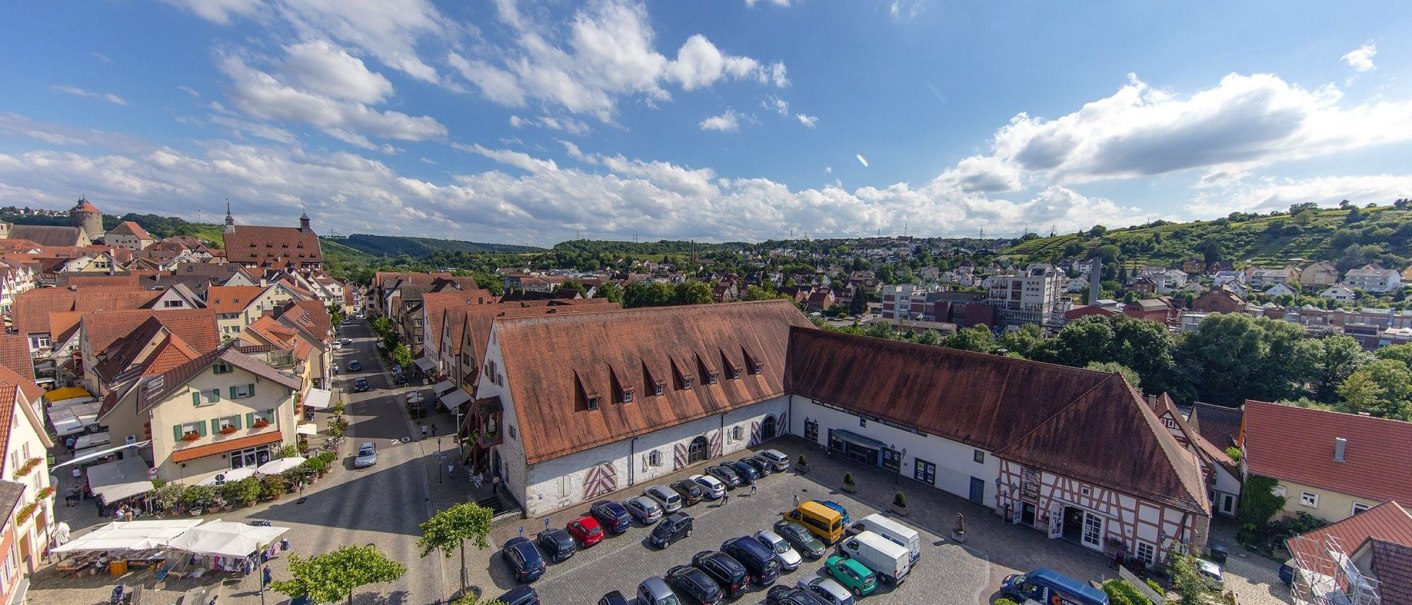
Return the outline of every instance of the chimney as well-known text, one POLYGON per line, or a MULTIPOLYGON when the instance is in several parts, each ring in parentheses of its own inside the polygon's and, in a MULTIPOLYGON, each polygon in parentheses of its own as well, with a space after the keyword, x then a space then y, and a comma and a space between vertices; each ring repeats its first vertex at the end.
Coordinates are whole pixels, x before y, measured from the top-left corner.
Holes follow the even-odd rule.
POLYGON ((1348 442, 1346 438, 1339 437, 1335 439, 1334 460, 1338 462, 1344 462, 1347 444, 1348 442))
POLYGON ((1096 305, 1100 297, 1101 288, 1102 266, 1101 257, 1093 257, 1088 279, 1090 288, 1088 305, 1096 305))

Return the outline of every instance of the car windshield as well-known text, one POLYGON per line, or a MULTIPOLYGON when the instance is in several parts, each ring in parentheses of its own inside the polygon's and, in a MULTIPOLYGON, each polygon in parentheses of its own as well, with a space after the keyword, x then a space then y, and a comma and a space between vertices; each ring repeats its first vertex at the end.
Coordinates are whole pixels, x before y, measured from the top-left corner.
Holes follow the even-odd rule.
POLYGON ((782 542, 775 542, 773 545, 775 552, 779 554, 783 554, 790 550, 789 545, 781 541, 782 542))
POLYGON ((681 605, 681 603, 677 596, 673 595, 669 595, 662 599, 657 601, 657 605, 681 605))
POLYGON ((592 536, 598 536, 601 532, 601 527, 595 526, 587 530, 587 535, 592 536))
POLYGON ((375 449, 371 448, 362 448, 359 452, 359 456, 367 456, 371 455, 375 453, 375 449))

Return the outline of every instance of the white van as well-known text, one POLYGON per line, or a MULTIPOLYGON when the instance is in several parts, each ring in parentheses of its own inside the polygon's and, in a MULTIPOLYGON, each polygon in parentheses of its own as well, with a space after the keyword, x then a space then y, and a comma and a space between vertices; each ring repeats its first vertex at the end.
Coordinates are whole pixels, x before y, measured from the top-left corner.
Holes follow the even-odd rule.
POLYGON ((908 549, 891 541, 876 533, 869 531, 865 531, 845 538, 840 542, 839 549, 843 554, 858 561, 879 574, 880 579, 888 583, 901 584, 910 571, 911 561, 908 549))
POLYGON ((918 532, 896 521, 879 514, 872 514, 859 519, 850 528, 858 532, 870 531, 878 534, 891 541, 908 549, 911 564, 915 564, 920 556, 920 536, 918 532))

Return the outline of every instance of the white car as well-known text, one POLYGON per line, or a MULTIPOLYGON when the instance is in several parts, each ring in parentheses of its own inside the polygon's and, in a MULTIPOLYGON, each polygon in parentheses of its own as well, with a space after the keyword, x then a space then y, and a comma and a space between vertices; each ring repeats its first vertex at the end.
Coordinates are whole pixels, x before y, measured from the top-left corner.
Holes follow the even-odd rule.
POLYGON ((769 461, 774 471, 779 472, 787 471, 790 466, 790 461, 787 455, 777 450, 770 449, 759 452, 758 456, 769 461))
POLYGON ((726 490, 726 486, 717 479, 708 475, 691 475, 688 479, 702 486, 705 498, 711 500, 716 500, 722 498, 725 494, 726 490))
POLYGON ((362 443, 354 460, 354 468, 366 468, 375 465, 377 461, 377 448, 372 440, 362 443))
POLYGON ((754 535, 755 539, 774 551, 787 571, 793 571, 799 568, 802 562, 802 556, 786 541, 780 536, 772 531, 767 530, 758 532, 754 535))
POLYGON ((334 340, 331 345, 332 349, 337 350, 341 350, 343 347, 343 343, 339 342, 341 341, 334 340))

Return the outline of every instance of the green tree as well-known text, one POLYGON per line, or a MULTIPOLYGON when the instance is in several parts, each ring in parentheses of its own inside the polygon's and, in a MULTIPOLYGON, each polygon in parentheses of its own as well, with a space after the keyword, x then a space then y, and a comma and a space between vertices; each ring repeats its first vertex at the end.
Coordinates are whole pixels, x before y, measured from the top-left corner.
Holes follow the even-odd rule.
POLYGON ((404 344, 398 344, 391 349, 390 358, 396 363, 400 365, 404 368, 410 367, 414 362, 410 351, 404 344))
POLYGON ((1065 325, 1054 337, 1045 342, 1037 358, 1046 361, 1079 367, 1083 367, 1094 361, 1105 361, 1114 342, 1114 330, 1107 317, 1100 316, 1086 316, 1065 325))
POLYGON ((1369 360, 1369 356, 1364 352, 1358 342, 1349 336, 1341 335, 1320 339, 1305 339, 1297 342, 1294 363, 1298 364, 1300 373, 1307 376, 1312 388, 1311 396, 1320 403, 1334 403, 1338 397, 1337 390, 1350 375, 1369 360))
POLYGON ((977 324, 966 328, 961 329, 943 339, 940 345, 949 348, 992 354, 999 346, 990 329, 984 325, 977 324))
POLYGON ((1379 349, 1373 353, 1378 359, 1392 359, 1400 361, 1412 368, 1412 344, 1396 344, 1379 349))
POLYGON ((605 282, 600 285, 597 290, 597 297, 606 299, 610 301, 621 305, 623 302, 623 288, 617 284, 612 282, 605 282))
POLYGON ((1290 399, 1305 377, 1301 375, 1301 364, 1294 363, 1296 344, 1303 335, 1303 326, 1263 318, 1257 319, 1241 314, 1213 314, 1202 321, 1195 332, 1187 334, 1177 348, 1175 366, 1181 369, 1186 394, 1203 401, 1230 406, 1236 405, 1248 399, 1275 401, 1290 399))
POLYGON ((1399 361, 1388 359, 1376 359, 1350 374, 1337 389, 1341 402, 1337 405, 1340 410, 1353 413, 1366 413, 1377 417, 1404 420, 1408 418, 1409 401, 1412 397, 1412 370, 1399 361))
POLYGON ((922 330, 920 334, 917 334, 914 342, 921 344, 932 346, 940 346, 942 342, 942 338, 938 331, 928 329, 926 330, 922 330))
POLYGON ((747 286, 746 290, 742 297, 742 300, 749 301, 768 300, 787 297, 777 291, 767 283, 760 286, 747 286))
POLYGON ((708 304, 713 301, 711 286, 701 281, 689 280, 674 286, 670 304, 677 305, 708 304))
POLYGON ((1137 372, 1126 366, 1113 361, 1103 362, 1094 361, 1087 364, 1086 369, 1104 372, 1115 373, 1121 374, 1134 389, 1141 390, 1141 379, 1137 372))
POLYGON ((394 581, 405 575, 406 567, 400 563, 389 559, 373 545, 360 546, 346 546, 326 554, 306 558, 292 553, 289 558, 289 569, 292 579, 272 582, 272 589, 291 597, 309 596, 315 603, 332 603, 344 599, 351 605, 353 592, 363 586, 394 581))
POLYGON ((466 571, 465 544, 467 540, 472 541, 477 549, 483 550, 489 547, 488 536, 493 515, 493 510, 472 503, 461 503, 439 512, 420 525, 423 534, 416 544, 422 549, 421 556, 426 557, 432 552, 440 550, 446 557, 450 557, 453 551, 459 551, 461 560, 461 589, 465 592, 467 579, 466 571))
POLYGON ((331 304, 327 306, 327 311, 330 317, 332 324, 336 326, 341 325, 346 318, 346 316, 341 305, 331 304))
POLYGON ((1219 593, 1199 574, 1196 559, 1190 555, 1180 554, 1173 552, 1169 554, 1170 561, 1172 590, 1179 595, 1178 604, 1183 605, 1205 605, 1219 593))
POLYGON ((1036 324, 1024 324, 1020 329, 1004 332, 999 341, 999 346, 1005 349, 1010 353, 1026 358, 1031 358, 1032 354, 1044 343, 1043 330, 1036 324))
MULTIPOLYGON (((1109 320, 1115 337, 1113 346, 1102 360, 1115 362, 1131 369, 1139 376, 1146 393, 1158 394, 1170 390, 1173 374, 1176 368, 1175 356, 1176 342, 1166 326, 1155 322, 1118 314, 1109 320)), ((1134 381, 1132 386, 1137 387, 1140 382, 1134 381)))

